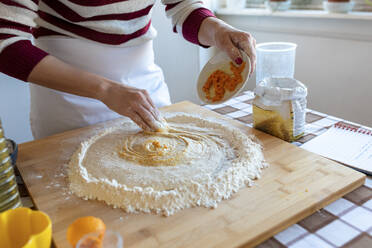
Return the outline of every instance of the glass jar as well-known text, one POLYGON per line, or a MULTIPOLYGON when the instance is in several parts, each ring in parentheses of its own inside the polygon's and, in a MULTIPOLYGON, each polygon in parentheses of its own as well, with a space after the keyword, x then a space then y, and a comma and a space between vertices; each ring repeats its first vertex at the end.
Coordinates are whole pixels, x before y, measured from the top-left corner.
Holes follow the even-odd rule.
POLYGON ((15 176, 13 168, 12 161, 10 157, 7 145, 7 142, 4 136, 4 131, 1 124, 1 119, 0 122, 0 212, 2 212, 9 209, 16 208, 21 206, 21 201, 15 176))
POLYGON ((305 128, 306 106, 307 102, 306 98, 307 94, 307 90, 306 86, 297 80, 290 78, 270 78, 272 77, 262 80, 255 89, 255 97, 253 101, 253 112, 254 128, 255 128, 270 134, 286 141, 292 142, 300 138, 304 134, 305 128))

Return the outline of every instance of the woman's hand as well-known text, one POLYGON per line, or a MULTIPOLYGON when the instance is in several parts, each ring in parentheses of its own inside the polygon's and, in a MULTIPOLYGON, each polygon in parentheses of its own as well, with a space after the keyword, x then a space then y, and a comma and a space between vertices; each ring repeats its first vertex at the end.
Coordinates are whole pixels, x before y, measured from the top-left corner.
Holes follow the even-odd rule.
POLYGON ((161 124, 161 115, 151 99, 149 93, 145 90, 123 85, 113 82, 109 82, 102 95, 99 99, 105 104, 112 110, 122 115, 130 118, 144 130, 147 131, 155 131, 159 129, 161 124))
POLYGON ((256 64, 256 41, 248 32, 240 31, 231 27, 227 25, 222 25, 216 29, 215 38, 216 47, 226 52, 229 56, 235 63, 240 64, 243 62, 240 50, 246 53, 250 59, 251 64, 251 68, 250 75, 254 72, 256 64))
POLYGON ((114 111, 130 118, 144 130, 148 131, 159 130, 163 124, 161 116, 158 110, 153 103, 147 91, 119 84, 95 74, 90 73, 74 67, 50 55, 48 55, 37 64, 30 74, 28 80, 29 81, 42 86, 72 94, 96 99, 101 101, 114 111))
POLYGON ((198 36, 199 38, 199 42, 205 45, 215 46, 221 50, 226 52, 229 56, 235 63, 239 64, 243 63, 241 51, 246 53, 250 59, 251 65, 251 75, 255 69, 256 63, 256 40, 247 32, 241 31, 234 28, 220 20, 214 17, 210 17, 205 19, 202 24, 200 28, 198 36))

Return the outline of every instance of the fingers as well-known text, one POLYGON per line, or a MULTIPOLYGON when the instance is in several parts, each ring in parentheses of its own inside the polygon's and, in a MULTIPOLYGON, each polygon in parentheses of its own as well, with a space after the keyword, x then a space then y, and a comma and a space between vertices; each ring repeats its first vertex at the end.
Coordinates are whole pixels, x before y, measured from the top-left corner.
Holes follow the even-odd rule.
POLYGON ((146 124, 149 127, 150 131, 157 131, 159 128, 159 121, 157 121, 149 111, 142 105, 138 105, 137 109, 136 110, 137 113, 142 119, 146 124))
POLYGON ((129 117, 145 131, 155 131, 159 129, 160 115, 159 111, 154 104, 150 96, 146 90, 142 89, 131 88, 128 97, 129 102, 130 106, 123 114, 129 117))
POLYGON ((147 101, 151 106, 152 108, 156 108, 156 107, 151 98, 148 92, 148 91, 143 89, 143 90, 140 91, 144 94, 144 95, 147 101))
POLYGON ((241 33, 236 33, 232 35, 232 40, 235 45, 240 49, 244 51, 248 56, 250 60, 251 68, 250 74, 252 74, 254 72, 256 60, 255 40, 249 33, 239 32, 241 33))
POLYGON ((147 124, 141 117, 137 112, 132 112, 130 116, 129 116, 139 127, 145 131, 151 131, 151 129, 147 124))
POLYGON ((157 121, 159 121, 161 120, 161 116, 160 112, 153 102, 147 90, 142 90, 143 95, 144 93, 145 98, 143 104, 146 109, 150 112, 157 121))
POLYGON ((145 131, 157 131, 159 128, 159 124, 162 120, 161 115, 159 111, 156 107, 147 91, 143 89, 140 89, 128 86, 113 84, 114 87, 110 90, 110 97, 107 97, 104 103, 111 109, 116 112, 122 115, 129 117, 145 131))
POLYGON ((224 41, 224 43, 223 47, 225 51, 228 55, 235 63, 239 65, 242 64, 243 61, 242 56, 238 48, 235 46, 230 38, 230 36, 227 36, 224 41))
POLYGON ((228 55, 236 64, 240 65, 243 61, 241 52, 246 53, 250 60, 251 64, 250 75, 254 72, 256 65, 256 42, 254 38, 248 33, 240 31, 233 29, 228 30, 219 34, 219 38, 216 46, 225 51, 228 55))
POLYGON ((147 91, 143 89, 139 89, 133 88, 133 93, 132 93, 134 98, 131 102, 134 109, 136 109, 136 106, 142 105, 152 116, 154 119, 159 120, 160 118, 160 113, 159 111, 154 104, 150 96, 147 91))

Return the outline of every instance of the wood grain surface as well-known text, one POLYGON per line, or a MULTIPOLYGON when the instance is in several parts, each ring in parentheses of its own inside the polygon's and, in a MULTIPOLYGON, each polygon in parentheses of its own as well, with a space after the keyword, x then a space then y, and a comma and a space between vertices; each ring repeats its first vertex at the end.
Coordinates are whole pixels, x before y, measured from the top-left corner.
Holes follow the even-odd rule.
POLYGON ((251 128, 194 104, 187 102, 181 102, 162 109, 163 111, 197 113, 206 117, 216 117, 227 120, 233 125, 242 129, 245 133, 254 134, 263 145, 265 158, 271 166, 264 170, 262 177, 253 187, 242 189, 231 198, 220 203, 216 209, 198 208, 185 209, 170 217, 165 217, 149 214, 127 214, 119 209, 114 209, 98 201, 81 199, 68 192, 66 166, 73 152, 77 149, 80 142, 114 124, 116 120, 59 134, 43 139, 21 144, 19 148, 18 167, 37 208, 47 213, 52 218, 54 242, 58 248, 70 247, 66 239, 66 229, 78 217, 90 215, 102 218, 109 229, 120 232, 124 240, 124 247, 252 247, 302 219, 361 185, 365 179, 365 175, 276 138, 251 128))

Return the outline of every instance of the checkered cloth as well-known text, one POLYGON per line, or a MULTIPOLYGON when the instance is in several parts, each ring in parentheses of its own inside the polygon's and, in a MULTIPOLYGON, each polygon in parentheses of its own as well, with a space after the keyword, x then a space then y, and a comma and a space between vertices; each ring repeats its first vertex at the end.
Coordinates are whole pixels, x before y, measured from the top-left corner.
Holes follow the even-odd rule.
MULTIPOLYGON (((260 248, 280 248, 284 247, 303 248, 353 247, 358 248, 367 248, 372 247, 372 177, 367 177, 365 184, 342 198, 336 201, 310 216, 291 226, 258 246, 260 248)), ((253 123, 252 110, 252 103, 254 96, 252 91, 247 91, 221 105, 205 105, 203 106, 223 115, 242 122, 247 126, 252 127, 253 123)), ((338 122, 343 122, 357 128, 361 127, 361 125, 330 116, 308 109, 306 117, 305 135, 300 139, 292 143, 299 146, 320 135, 326 131, 334 124, 338 122)))

